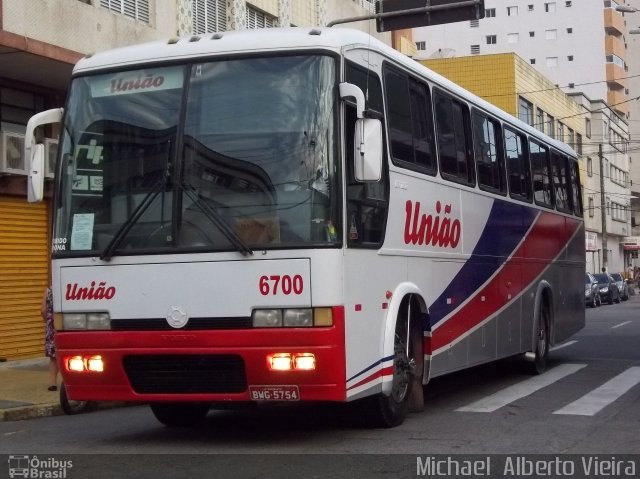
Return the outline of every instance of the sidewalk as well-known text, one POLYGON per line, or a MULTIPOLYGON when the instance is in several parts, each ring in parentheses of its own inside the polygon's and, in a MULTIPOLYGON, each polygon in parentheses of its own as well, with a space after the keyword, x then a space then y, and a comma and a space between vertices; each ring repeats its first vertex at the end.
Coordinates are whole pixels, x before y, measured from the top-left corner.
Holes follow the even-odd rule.
POLYGON ((50 359, 43 357, 34 359, 0 362, 0 421, 11 421, 64 414, 61 408, 59 400, 59 390, 54 392, 46 390, 49 384, 48 363, 50 359))

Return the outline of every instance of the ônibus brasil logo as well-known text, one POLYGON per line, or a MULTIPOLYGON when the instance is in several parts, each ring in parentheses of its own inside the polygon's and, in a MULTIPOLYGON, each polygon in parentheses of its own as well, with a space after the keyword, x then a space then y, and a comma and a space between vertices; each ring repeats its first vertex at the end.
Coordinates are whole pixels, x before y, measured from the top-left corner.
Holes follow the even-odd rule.
POLYGON ((447 217, 451 214, 452 208, 450 204, 445 205, 443 212, 441 202, 437 201, 435 207, 436 215, 430 214, 420 214, 420 202, 415 202, 415 208, 412 200, 406 200, 405 209, 406 214, 405 218, 404 239, 405 244, 413 244, 438 246, 455 248, 459 243, 461 232, 461 223, 459 219, 447 217), (441 218, 440 213, 444 213, 441 218))
POLYGON ((109 300, 115 296, 117 289, 113 286, 107 286, 106 281, 100 281, 96 286, 96 281, 91 281, 90 285, 81 287, 76 283, 68 283, 66 286, 66 291, 65 300, 102 300, 104 299, 109 300))

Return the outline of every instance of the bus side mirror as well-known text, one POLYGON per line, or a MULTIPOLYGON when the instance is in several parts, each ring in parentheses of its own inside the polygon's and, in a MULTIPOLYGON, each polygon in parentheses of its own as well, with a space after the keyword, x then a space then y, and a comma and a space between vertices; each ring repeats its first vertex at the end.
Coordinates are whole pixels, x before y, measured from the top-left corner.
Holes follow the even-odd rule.
POLYGON ((43 143, 36 143, 36 129, 44 125, 52 123, 59 123, 63 116, 64 110, 61 108, 55 108, 38 113, 32 116, 28 121, 25 134, 25 157, 29 163, 28 168, 28 202, 39 202, 43 200, 44 196, 45 162, 45 148, 43 143))
POLYGON ((34 144, 31 148, 30 166, 28 172, 28 202, 32 203, 42 201, 44 196, 44 178, 45 156, 45 148, 44 144, 34 144))
POLYGON ((382 135, 382 125, 380 120, 368 118, 361 118, 356 120, 354 140, 354 174, 356 181, 363 182, 372 181, 380 181, 382 174, 383 140, 382 135))

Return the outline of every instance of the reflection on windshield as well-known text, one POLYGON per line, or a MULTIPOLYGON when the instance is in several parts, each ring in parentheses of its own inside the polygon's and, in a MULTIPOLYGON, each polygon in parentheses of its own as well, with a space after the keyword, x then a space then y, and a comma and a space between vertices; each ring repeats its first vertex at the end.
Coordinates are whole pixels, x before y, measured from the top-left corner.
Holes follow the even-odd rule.
POLYGON ((77 78, 72 85, 61 147, 62 154, 54 229, 54 243, 59 253, 117 254, 161 251, 171 249, 249 252, 256 248, 317 246, 335 244, 340 240, 335 132, 334 60, 324 56, 292 56, 237 60, 143 70, 77 78), (183 102, 184 82, 190 80, 188 101, 183 102), (185 120, 183 134, 177 128, 182 110, 185 120))

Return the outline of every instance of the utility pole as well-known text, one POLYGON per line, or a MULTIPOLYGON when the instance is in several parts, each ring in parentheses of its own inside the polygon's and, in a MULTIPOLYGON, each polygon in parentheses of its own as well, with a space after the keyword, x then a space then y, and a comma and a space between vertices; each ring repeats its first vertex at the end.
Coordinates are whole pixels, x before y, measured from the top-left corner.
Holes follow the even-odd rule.
POLYGON ((602 240, 602 264, 604 269, 608 269, 608 244, 606 216, 607 212, 606 209, 605 186, 604 165, 603 148, 602 143, 599 143, 599 152, 598 152, 600 167, 600 185, 601 207, 601 218, 602 240))

